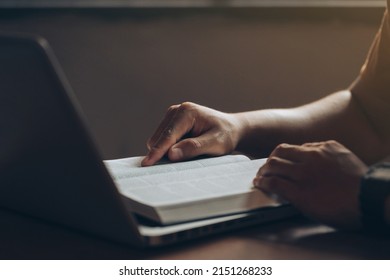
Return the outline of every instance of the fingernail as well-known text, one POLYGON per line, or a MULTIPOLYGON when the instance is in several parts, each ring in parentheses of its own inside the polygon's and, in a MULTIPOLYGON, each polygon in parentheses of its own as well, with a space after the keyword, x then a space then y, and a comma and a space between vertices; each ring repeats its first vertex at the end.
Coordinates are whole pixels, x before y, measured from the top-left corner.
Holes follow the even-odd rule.
POLYGON ((142 166, 148 165, 147 164, 149 160, 148 156, 146 156, 142 159, 141 163, 141 167, 142 166))
POLYGON ((151 156, 150 152, 142 159, 141 164, 142 166, 149 165, 150 165, 151 156))
POLYGON ((179 148, 173 148, 170 152, 170 159, 173 160, 179 160, 183 158, 183 153, 181 149, 179 148))

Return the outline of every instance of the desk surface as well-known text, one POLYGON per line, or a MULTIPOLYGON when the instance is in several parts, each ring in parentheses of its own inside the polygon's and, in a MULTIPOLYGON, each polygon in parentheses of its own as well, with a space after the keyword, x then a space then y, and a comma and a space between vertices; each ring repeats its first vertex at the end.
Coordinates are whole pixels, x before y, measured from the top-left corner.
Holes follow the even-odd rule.
POLYGON ((131 247, 92 236, 11 212, 0 210, 1 227, 0 236, 0 259, 7 259, 390 259, 390 238, 365 236, 361 234, 337 231, 328 227, 314 223, 303 218, 296 218, 269 224, 253 227, 164 248, 139 250, 131 247))

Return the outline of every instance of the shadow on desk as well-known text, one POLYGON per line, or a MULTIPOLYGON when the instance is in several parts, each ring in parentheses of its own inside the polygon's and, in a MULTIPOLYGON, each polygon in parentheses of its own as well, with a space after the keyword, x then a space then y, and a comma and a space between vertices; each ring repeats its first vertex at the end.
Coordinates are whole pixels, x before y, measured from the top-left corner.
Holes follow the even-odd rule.
POLYGON ((120 244, 51 224, 29 217, 5 210, 0 210, 1 229, 0 234, 0 259, 7 259, 386 259, 390 258, 390 238, 378 237, 370 237, 354 233, 340 232, 325 226, 314 223, 301 217, 264 225, 249 228, 224 234, 163 248, 146 249, 132 248, 125 244, 120 244))

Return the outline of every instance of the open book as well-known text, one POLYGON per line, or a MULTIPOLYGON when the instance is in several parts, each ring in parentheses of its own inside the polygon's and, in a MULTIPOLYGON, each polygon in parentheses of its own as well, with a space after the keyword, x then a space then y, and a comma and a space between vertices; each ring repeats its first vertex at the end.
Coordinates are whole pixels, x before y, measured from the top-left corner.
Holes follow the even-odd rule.
POLYGON ((161 224, 169 224, 254 210, 258 208, 277 206, 281 205, 253 187, 252 181, 258 170, 264 163, 266 159, 252 160, 242 155, 229 155, 225 156, 175 163, 168 163, 147 167, 140 167, 142 157, 135 157, 104 161, 121 194, 128 202, 132 211, 161 224))

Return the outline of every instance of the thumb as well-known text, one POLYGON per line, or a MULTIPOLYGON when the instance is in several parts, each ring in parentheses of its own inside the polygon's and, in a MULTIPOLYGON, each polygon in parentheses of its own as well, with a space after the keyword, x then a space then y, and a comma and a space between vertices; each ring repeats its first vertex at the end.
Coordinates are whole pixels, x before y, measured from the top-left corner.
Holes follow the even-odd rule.
POLYGON ((211 135, 203 135, 193 138, 187 138, 180 141, 171 147, 168 152, 168 156, 170 160, 174 161, 178 161, 190 159, 201 155, 208 154, 216 155, 216 154, 212 147, 209 139, 211 135))

